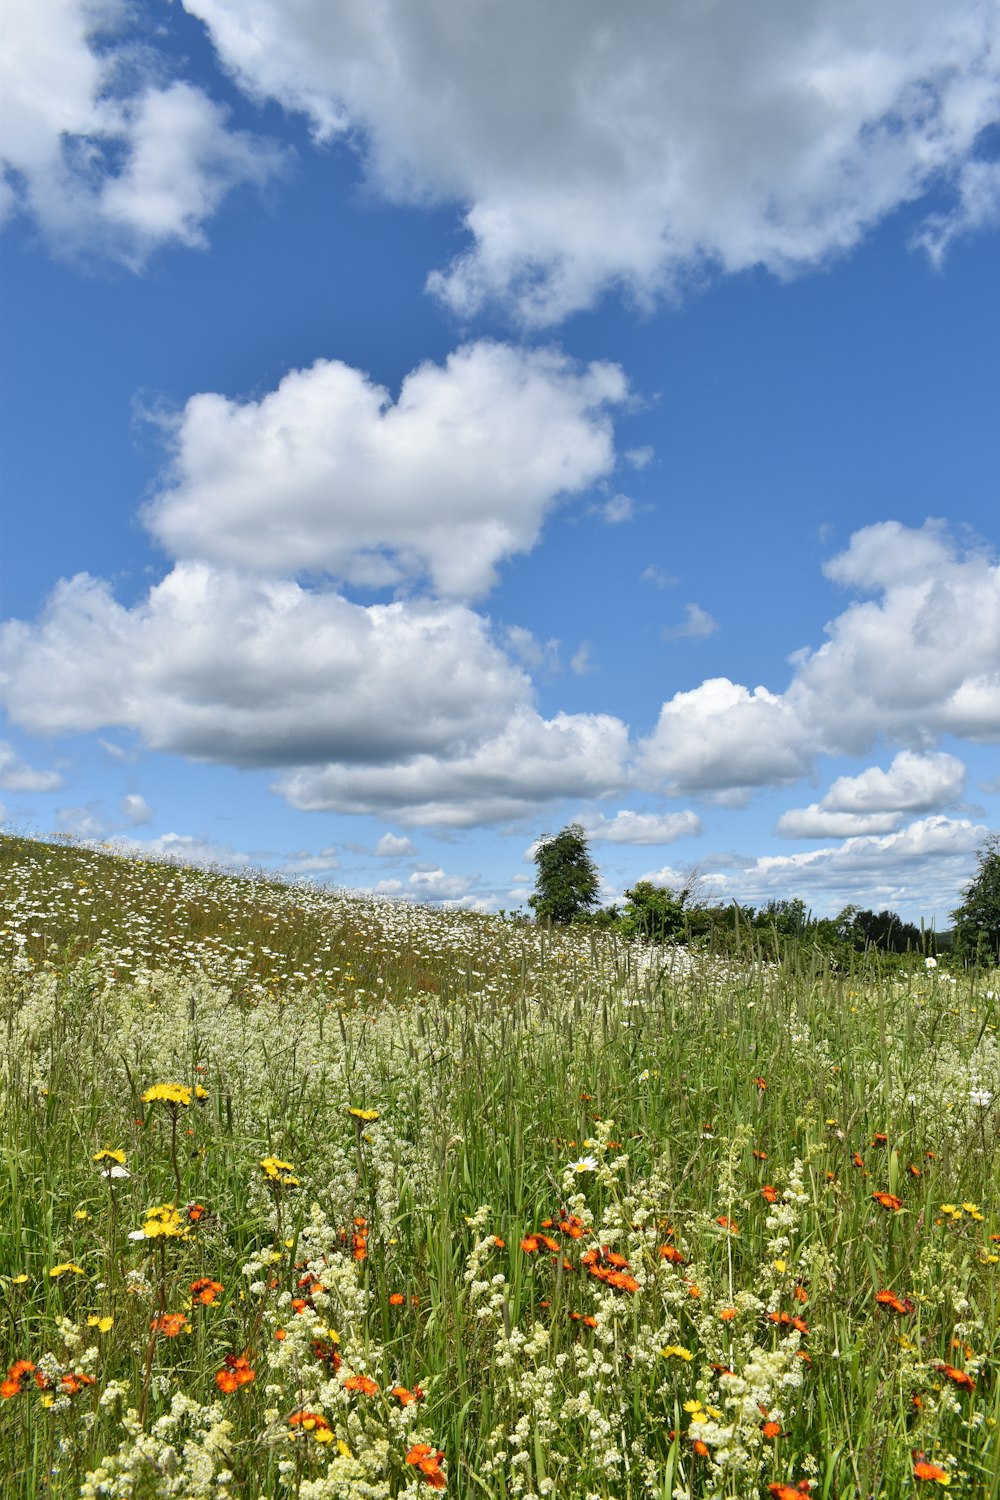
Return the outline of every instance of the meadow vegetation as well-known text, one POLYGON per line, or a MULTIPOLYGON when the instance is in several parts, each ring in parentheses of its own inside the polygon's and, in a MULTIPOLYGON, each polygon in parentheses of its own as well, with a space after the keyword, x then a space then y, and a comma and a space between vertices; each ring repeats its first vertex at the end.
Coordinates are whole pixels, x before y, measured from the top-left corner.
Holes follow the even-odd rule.
POLYGON ((0 842, 0 1054, 3 1072, 0 1195, 0 1467, 6 1494, 27 1499, 418 1500, 430 1491, 521 1500, 750 1500, 951 1494, 1000 1500, 1000 1157, 1000 976, 988 970, 831 961, 813 946, 776 960, 766 945, 724 955, 652 944, 593 926, 544 927, 9 838, 0 842))

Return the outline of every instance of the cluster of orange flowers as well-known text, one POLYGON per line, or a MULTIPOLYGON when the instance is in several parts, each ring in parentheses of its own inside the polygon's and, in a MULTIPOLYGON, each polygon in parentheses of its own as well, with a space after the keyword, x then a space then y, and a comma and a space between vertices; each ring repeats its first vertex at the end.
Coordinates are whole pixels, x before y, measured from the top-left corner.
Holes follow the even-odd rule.
POLYGON ((410 1448, 406 1455, 406 1462, 417 1467, 431 1488, 442 1490, 446 1488, 446 1479, 440 1467, 445 1455, 443 1451, 434 1449, 430 1444, 420 1443, 410 1448))
POLYGON ((196 1279, 191 1283, 190 1288, 192 1300, 203 1305, 213 1305, 224 1290, 224 1284, 206 1277, 196 1279))
POLYGON ((219 1389, 225 1393, 232 1393, 241 1387, 254 1381, 256 1372, 251 1368, 246 1355, 238 1355, 231 1353, 225 1356, 223 1368, 217 1372, 215 1379, 219 1389))
POLYGON ((604 1247, 589 1250, 580 1259, 590 1275, 617 1290, 633 1292, 640 1290, 640 1283, 628 1273, 629 1263, 625 1257, 604 1247))
POLYGON ((909 1298, 900 1298, 892 1289, 882 1289, 875 1294, 875 1299, 877 1303, 890 1309, 900 1315, 908 1315, 914 1312, 914 1304, 909 1298))
POLYGON ((151 1330, 166 1337, 172 1338, 189 1329, 188 1319, 184 1313, 165 1313, 154 1318, 151 1322, 151 1330))
POLYGON ((56 1377, 51 1377, 28 1359, 20 1359, 10 1366, 6 1377, 0 1384, 0 1398, 7 1400, 30 1388, 32 1376, 35 1387, 45 1391, 57 1390, 63 1395, 73 1395, 85 1387, 95 1385, 95 1377, 79 1370, 68 1370, 56 1377))

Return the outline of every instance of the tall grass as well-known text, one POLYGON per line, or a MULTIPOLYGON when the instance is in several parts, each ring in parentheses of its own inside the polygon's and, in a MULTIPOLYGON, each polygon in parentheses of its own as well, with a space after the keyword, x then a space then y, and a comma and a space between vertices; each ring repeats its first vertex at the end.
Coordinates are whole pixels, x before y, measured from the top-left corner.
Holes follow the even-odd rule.
POLYGON ((951 1493, 1000 1500, 998 1449, 998 978, 835 973, 808 959, 797 969, 754 958, 725 963, 503 922, 10 840, 0 846, 0 1053, 3 1065, 0 1282, 3 1304, 0 1469, 13 1496, 414 1498, 443 1487, 454 1496, 682 1497, 905 1496, 949 1485, 951 1493))

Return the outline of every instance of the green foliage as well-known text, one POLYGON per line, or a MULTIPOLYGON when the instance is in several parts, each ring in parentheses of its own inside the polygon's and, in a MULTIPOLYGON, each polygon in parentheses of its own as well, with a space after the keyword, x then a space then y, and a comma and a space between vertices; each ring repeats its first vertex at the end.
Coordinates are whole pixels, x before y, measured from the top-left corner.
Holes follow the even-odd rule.
POLYGON ((905 923, 897 913, 887 910, 860 909, 852 905, 845 908, 837 919, 838 929, 843 939, 860 953, 872 948, 885 952, 900 953, 924 951, 924 936, 914 923, 905 923))
POLYGON ((619 922, 619 930, 625 937, 639 937, 651 942, 662 943, 682 941, 685 936, 685 906, 690 893, 687 887, 675 895, 669 888, 654 886, 650 881, 639 881, 625 893, 628 903, 619 922))
POLYGON ((977 855, 979 871, 962 892, 964 900, 951 914, 955 924, 956 951, 967 963, 993 963, 1000 957, 1000 834, 994 833, 989 836, 977 855))
POLYGON ((564 925, 579 919, 597 905, 599 898, 599 877, 589 851, 583 828, 574 822, 553 837, 540 842, 534 856, 537 871, 535 892, 528 900, 538 920, 564 925))

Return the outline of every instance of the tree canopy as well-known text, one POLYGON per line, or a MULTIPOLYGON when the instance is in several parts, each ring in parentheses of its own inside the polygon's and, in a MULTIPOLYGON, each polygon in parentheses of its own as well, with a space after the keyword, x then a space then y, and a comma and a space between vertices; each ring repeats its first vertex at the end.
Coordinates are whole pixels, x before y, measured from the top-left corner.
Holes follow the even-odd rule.
POLYGON ((955 941, 957 952, 968 961, 995 962, 1000 956, 1000 832, 990 835, 977 854, 978 872, 962 892, 963 901, 951 914, 955 927, 955 941))
POLYGON ((537 919, 559 925, 568 924, 591 910, 599 901, 599 878, 581 825, 573 823, 551 838, 540 840, 534 856, 537 871, 535 893, 528 899, 537 919))

